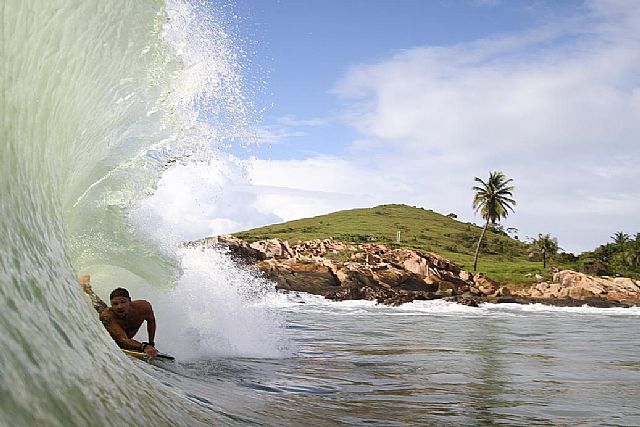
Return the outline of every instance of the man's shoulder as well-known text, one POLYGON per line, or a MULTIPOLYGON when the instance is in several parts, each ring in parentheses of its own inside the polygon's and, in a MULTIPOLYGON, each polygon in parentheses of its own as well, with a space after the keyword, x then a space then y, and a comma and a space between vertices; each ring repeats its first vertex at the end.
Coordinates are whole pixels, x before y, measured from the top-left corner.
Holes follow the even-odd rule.
POLYGON ((145 300, 134 300, 131 302, 131 306, 137 311, 143 311, 145 312, 152 311, 152 306, 149 301, 145 300))
POLYGON ((151 305, 149 301, 145 300, 133 300, 132 299, 131 304, 138 307, 151 307, 151 305))

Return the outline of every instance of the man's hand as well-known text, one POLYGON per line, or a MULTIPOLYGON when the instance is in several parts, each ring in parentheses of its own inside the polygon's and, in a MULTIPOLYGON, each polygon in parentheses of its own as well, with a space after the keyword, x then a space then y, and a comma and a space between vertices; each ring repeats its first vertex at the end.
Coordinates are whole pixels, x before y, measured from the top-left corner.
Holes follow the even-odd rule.
POLYGON ((146 356, 150 359, 151 359, 155 358, 158 354, 158 352, 154 347, 150 345, 146 345, 144 349, 144 352, 146 356))

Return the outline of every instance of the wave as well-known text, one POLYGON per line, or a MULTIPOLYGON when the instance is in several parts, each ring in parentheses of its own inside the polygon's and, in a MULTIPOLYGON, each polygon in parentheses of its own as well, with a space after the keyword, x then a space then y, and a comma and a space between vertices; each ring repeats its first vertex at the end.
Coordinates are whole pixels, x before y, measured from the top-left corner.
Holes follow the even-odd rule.
MULTIPOLYGON (((170 238, 163 244, 136 228, 131 217, 141 202, 152 194, 162 173, 175 164, 211 160, 217 143, 242 138, 252 109, 243 94, 243 80, 239 54, 214 5, 176 0, 158 1, 87 0, 82 2, 5 0, 0 7, 3 16, 2 69, 2 142, 0 146, 0 348, 0 425, 143 425, 211 425, 212 414, 150 377, 120 353, 101 326, 77 283, 77 275, 89 273, 97 290, 122 285, 139 290, 153 289, 159 300, 169 292, 188 294, 178 285, 185 280, 185 256, 177 253, 170 238)), ((227 338, 228 348, 238 353, 251 352, 251 347, 227 338)), ((204 337, 190 337, 200 343, 196 356, 208 353, 204 337)), ((280 320, 275 318, 257 332, 269 335, 264 328, 277 328, 280 320)), ((249 279, 251 289, 262 290, 260 282, 249 279)), ((277 354, 278 346, 274 343, 267 350, 277 354)), ((192 322, 204 323, 205 314, 192 322)), ((167 342, 174 337, 164 331, 167 342)))

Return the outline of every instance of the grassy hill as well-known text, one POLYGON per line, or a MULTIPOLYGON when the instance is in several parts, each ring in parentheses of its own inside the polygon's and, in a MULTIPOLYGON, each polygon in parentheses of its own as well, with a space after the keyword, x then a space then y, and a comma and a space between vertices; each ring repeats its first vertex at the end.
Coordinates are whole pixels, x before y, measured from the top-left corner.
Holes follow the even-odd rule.
MULTIPOLYGON (((432 211, 404 205, 392 204, 370 208, 341 211, 325 215, 262 227, 234 234, 235 236, 250 242, 271 238, 278 238, 294 242, 304 240, 332 238, 343 241, 359 243, 372 242, 384 244, 393 247, 405 247, 418 249, 440 255, 451 260, 463 269, 472 270, 475 247, 482 228, 470 223, 464 223, 432 211), (400 243, 396 242, 398 230, 401 236, 400 243)), ((495 280, 512 286, 527 285, 533 282, 533 278, 525 277, 527 273, 549 275, 542 269, 542 262, 529 260, 527 244, 511 238, 503 233, 488 231, 481 251, 477 270, 485 273, 495 280)), ((569 268, 573 266, 558 266, 569 268)))

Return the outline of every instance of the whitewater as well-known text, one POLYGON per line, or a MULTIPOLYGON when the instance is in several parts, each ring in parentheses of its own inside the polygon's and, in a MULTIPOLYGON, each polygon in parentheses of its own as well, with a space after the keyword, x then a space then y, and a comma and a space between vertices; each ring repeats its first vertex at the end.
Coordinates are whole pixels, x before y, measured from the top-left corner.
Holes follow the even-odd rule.
POLYGON ((227 4, 193 1, 4 0, 0 5, 1 15, 0 264, 0 426, 371 425, 640 425, 640 361, 638 329, 640 309, 563 308, 485 304, 476 309, 442 301, 415 302, 391 308, 364 301, 335 303, 307 294, 275 292, 274 284, 234 262, 224 250, 190 250, 181 246, 201 224, 234 225, 234 213, 254 213, 247 204, 248 181, 239 160, 224 150, 228 145, 241 147, 253 138, 251 128, 257 117, 249 93, 243 52, 226 24, 227 4), (106 332, 77 281, 80 274, 90 274, 93 287, 104 300, 115 286, 126 286, 135 298, 150 299, 156 312, 158 349, 176 356, 178 361, 146 363, 124 356, 106 332), (167 177, 190 180, 189 173, 201 177, 194 181, 218 189, 218 209, 173 216, 162 200, 184 198, 186 193, 167 184, 167 177))

